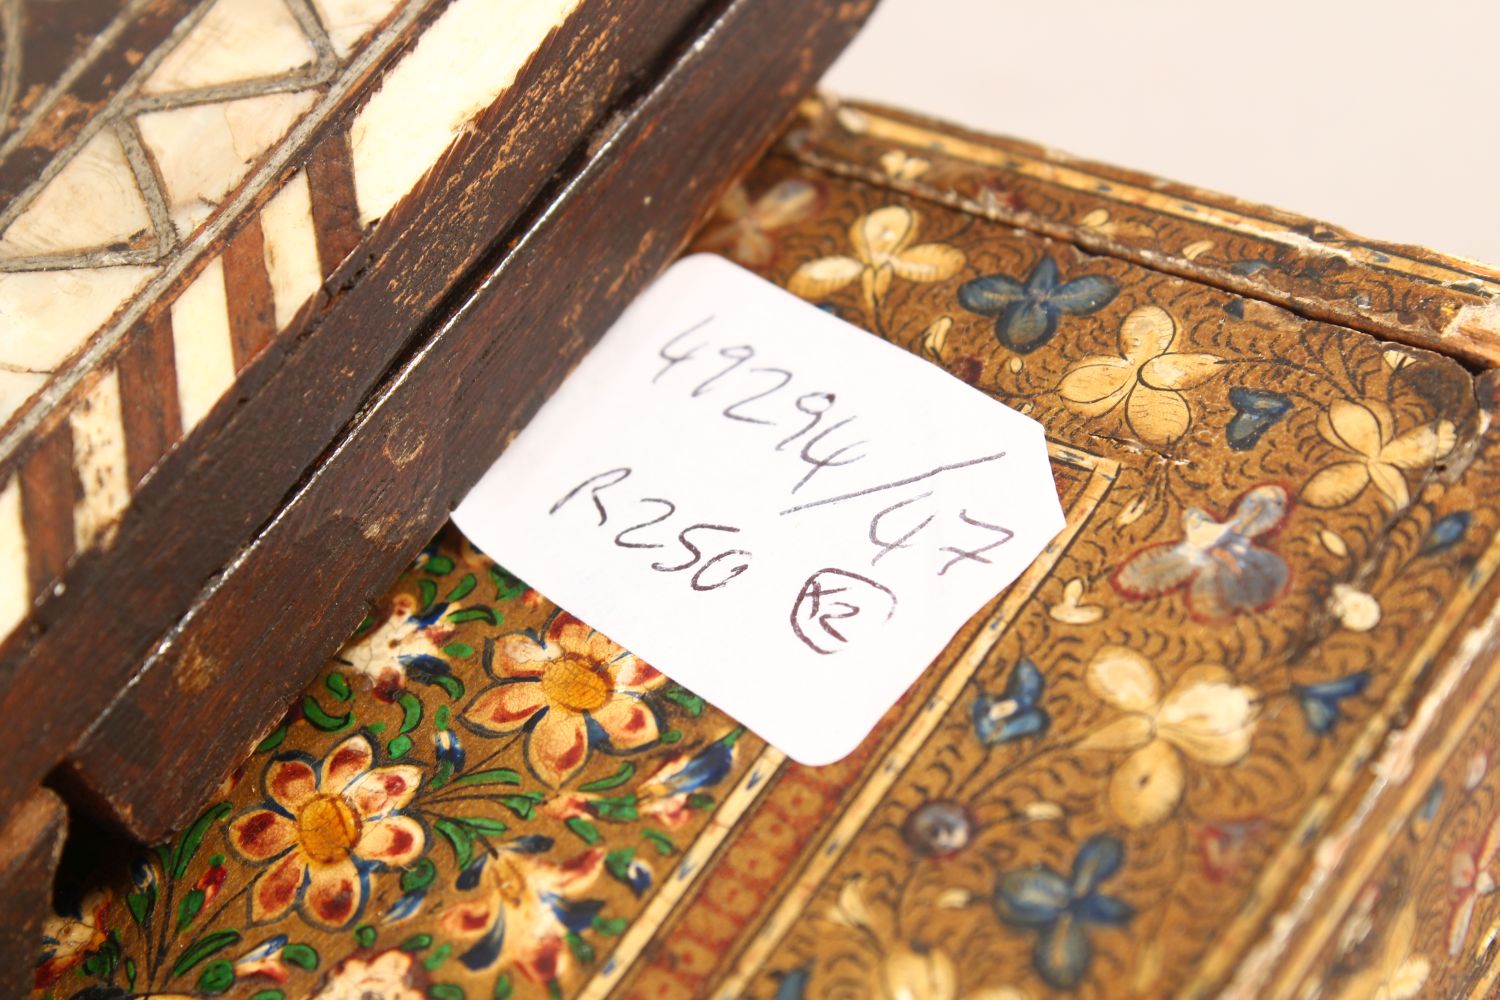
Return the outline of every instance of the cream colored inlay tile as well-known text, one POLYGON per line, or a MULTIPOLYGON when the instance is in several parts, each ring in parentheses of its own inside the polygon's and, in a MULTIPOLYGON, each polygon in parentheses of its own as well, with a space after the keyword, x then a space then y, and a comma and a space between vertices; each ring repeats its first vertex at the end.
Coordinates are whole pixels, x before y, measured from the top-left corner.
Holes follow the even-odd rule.
POLYGON ((339 57, 347 58, 366 34, 400 4, 401 0, 314 0, 317 13, 339 57))
POLYGON ((13 474, 0 491, 0 636, 8 635, 26 616, 30 603, 26 546, 21 514, 20 491, 17 477, 13 474))
POLYGON ((159 65, 141 88, 145 94, 160 94, 282 75, 314 63, 315 51, 283 0, 217 0, 213 7, 159 65))
POLYGON ((10 417, 60 363, 77 349, 138 289, 158 271, 155 267, 132 266, 0 274, 0 372, 21 378, 0 377, 0 424, 10 417))
POLYGON ((75 470, 82 488, 82 495, 74 507, 75 548, 82 552, 97 544, 108 544, 120 514, 128 503, 131 485, 127 479, 126 454, 118 371, 112 370, 96 384, 70 415, 75 470))
POLYGON ((15 219, 0 239, 0 258, 10 258, 74 253, 126 243, 151 228, 149 215, 122 146, 114 131, 106 128, 95 135, 71 161, 42 190, 24 212, 15 219))
POLYGON ((198 424, 235 380, 235 371, 223 270, 221 258, 215 258, 182 293, 171 307, 175 363, 184 436, 198 424))
POLYGON ((385 79, 380 89, 356 118, 351 134, 353 168, 361 222, 366 225, 384 215, 419 180, 468 123, 513 82, 518 71, 546 37, 577 6, 578 0, 456 0, 385 79))
POLYGON ((164 180, 169 208, 178 232, 185 237, 212 213, 213 208, 245 176, 259 157, 278 142, 318 96, 311 90, 291 93, 273 94, 226 102, 186 107, 144 114, 137 119, 144 140, 156 160, 164 180))
POLYGON ((272 286, 276 329, 282 329, 287 325, 305 300, 319 289, 322 279, 306 174, 300 171, 266 204, 261 217, 265 262, 272 286))

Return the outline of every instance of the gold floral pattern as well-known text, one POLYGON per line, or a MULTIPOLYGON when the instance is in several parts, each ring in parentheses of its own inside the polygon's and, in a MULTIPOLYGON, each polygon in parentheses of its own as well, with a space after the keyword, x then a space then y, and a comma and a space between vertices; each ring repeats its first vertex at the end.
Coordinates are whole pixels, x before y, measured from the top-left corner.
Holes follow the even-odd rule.
POLYGON ((1337 400, 1318 417, 1318 432, 1327 443, 1352 457, 1324 468, 1303 486, 1302 500, 1319 507, 1339 507, 1351 501, 1371 484, 1389 509, 1398 510, 1410 504, 1410 493, 1404 472, 1428 467, 1451 452, 1457 439, 1453 422, 1443 419, 1396 436, 1391 409, 1376 399, 1359 401, 1337 400))
POLYGON ((873 211, 856 221, 847 232, 854 256, 836 255, 822 257, 800 265, 789 280, 789 290, 803 298, 820 299, 858 279, 865 304, 873 314, 897 277, 910 281, 927 283, 946 280, 957 274, 964 264, 964 255, 952 246, 940 243, 913 244, 921 221, 916 212, 903 205, 890 205, 873 211))
POLYGON ((1151 445, 1164 445, 1185 435, 1192 423, 1191 409, 1182 392, 1210 378, 1222 359, 1210 353, 1170 352, 1177 335, 1177 325, 1169 313, 1156 305, 1138 307, 1125 318, 1119 329, 1119 356, 1090 356, 1070 365, 1058 387, 1058 393, 1071 410, 1095 418, 1122 407, 1129 432, 1151 445))
POLYGON ((1184 759, 1221 768, 1239 762, 1249 751, 1255 723, 1254 691, 1235 684, 1224 668, 1206 664, 1187 669, 1165 696, 1160 692, 1160 677, 1144 656, 1124 647, 1103 647, 1088 665, 1087 684, 1096 696, 1124 714, 1085 738, 1078 749, 1130 753, 1109 782, 1109 802, 1116 815, 1130 827, 1150 826, 1164 820, 1181 799, 1184 787, 1184 759))

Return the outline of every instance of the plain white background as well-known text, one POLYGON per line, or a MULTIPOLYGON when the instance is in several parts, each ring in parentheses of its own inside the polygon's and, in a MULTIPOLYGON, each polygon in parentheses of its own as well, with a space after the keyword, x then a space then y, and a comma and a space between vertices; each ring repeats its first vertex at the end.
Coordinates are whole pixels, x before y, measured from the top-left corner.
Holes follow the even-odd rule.
POLYGON ((1275 0, 1230 4, 1182 0, 1027 2, 1020 0, 883 0, 860 36, 824 79, 824 90, 864 98, 1306 214, 1372 238, 1424 244, 1445 252, 1500 263, 1500 0, 1432 0, 1353 3, 1346 0, 1275 0))

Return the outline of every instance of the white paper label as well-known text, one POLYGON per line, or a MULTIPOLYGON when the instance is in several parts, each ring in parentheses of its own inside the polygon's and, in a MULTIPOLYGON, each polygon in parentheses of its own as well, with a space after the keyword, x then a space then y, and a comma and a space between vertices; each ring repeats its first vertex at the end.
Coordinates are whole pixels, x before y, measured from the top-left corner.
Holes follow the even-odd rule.
POLYGON ((1064 525, 1041 426, 938 368, 803 301, 721 258, 699 254, 676 263, 631 305, 452 514, 460 529, 483 550, 547 597, 720 708, 801 763, 829 764, 851 752, 971 615, 1019 576, 1064 525))

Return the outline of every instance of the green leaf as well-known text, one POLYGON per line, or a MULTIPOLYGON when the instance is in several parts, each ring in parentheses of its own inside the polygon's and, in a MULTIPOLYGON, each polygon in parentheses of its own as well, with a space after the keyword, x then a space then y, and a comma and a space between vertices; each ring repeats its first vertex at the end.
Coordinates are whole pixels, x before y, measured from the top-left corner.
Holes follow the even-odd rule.
POLYGON ((496 567, 491 567, 489 573, 491 580, 495 586, 498 601, 507 601, 524 594, 528 588, 524 582, 496 567))
POLYGON ((443 787, 451 779, 453 772, 453 762, 447 759, 439 761, 433 777, 428 783, 428 789, 433 790, 443 787))
POLYGON ((403 692, 397 699, 403 710, 403 717, 399 732, 404 734, 410 732, 420 723, 423 711, 421 702, 410 692, 403 692))
POLYGON ((616 936, 624 932, 628 924, 626 919, 618 917, 612 918, 606 918, 601 915, 596 915, 591 922, 591 928, 602 935, 611 936, 616 936))
POLYGON ((548 994, 549 1000, 562 1000, 562 992, 560 982, 555 978, 547 982, 548 994))
POLYGON ((280 953, 282 960, 305 970, 313 970, 317 968, 319 963, 319 954, 313 946, 303 943, 293 943, 285 946, 280 953))
POLYGON ((475 589, 477 581, 473 573, 467 573, 462 579, 444 598, 447 602, 454 602, 462 599, 475 589))
POLYGON ((703 699, 688 690, 676 685, 674 685, 665 692, 664 697, 682 707, 691 716, 695 718, 699 717, 704 709, 703 699))
POLYGON ((352 696, 352 692, 345 678, 339 672, 332 672, 325 677, 325 685, 339 701, 348 701, 352 696))
POLYGON ((435 970, 452 954, 453 946, 449 943, 443 943, 433 950, 423 961, 424 968, 430 972, 435 970))
POLYGON ((565 938, 570 949, 578 960, 584 964, 592 964, 595 957, 595 951, 591 944, 574 932, 568 932, 565 938))
POLYGON ((517 816, 522 819, 532 819, 533 811, 537 800, 529 795, 508 795, 500 797, 498 801, 509 809, 517 816))
POLYGON ((447 693, 451 700, 456 701, 462 697, 465 690, 463 683, 457 678, 451 675, 436 675, 429 683, 439 686, 447 693))
POLYGON ((367 612, 354 631, 355 636, 362 633, 373 627, 376 622, 375 616, 371 613, 367 612))
POLYGON ((231 810, 229 802, 221 802, 211 807, 198 817, 177 843, 169 869, 175 878, 181 878, 185 873, 209 826, 227 816, 231 810))
POLYGON ((478 784, 509 784, 516 785, 520 784, 520 776, 516 771, 506 768, 495 768, 465 774, 454 780, 452 784, 456 787, 460 786, 478 784))
POLYGON ((473 656, 475 651, 472 646, 462 642, 452 642, 442 648, 442 652, 451 657, 458 659, 465 659, 473 656))
POLYGON ((676 846, 669 836, 659 831, 650 828, 641 830, 641 835, 655 846, 661 856, 668 856, 676 852, 676 846))
POLYGON ((145 892, 133 892, 127 895, 126 899, 127 907, 138 926, 145 927, 154 908, 156 897, 156 891, 154 887, 145 892))
POLYGON ((568 829, 591 846, 599 843, 602 838, 597 828, 594 824, 581 817, 571 817, 565 823, 568 829))
POLYGON ((255 747, 256 754, 268 752, 280 746, 287 736, 288 728, 287 724, 282 724, 255 747))
POLYGON ((310 693, 304 699, 302 708, 304 716, 308 722, 320 730, 327 732, 334 732, 344 729, 353 722, 353 713, 352 709, 341 716, 334 716, 325 711, 310 693))
POLYGON ((128 989, 134 993, 137 976, 137 966, 133 958, 126 958, 124 965, 128 989))
POLYGON ((200 889, 193 889, 179 902, 177 918, 176 932, 180 934, 184 929, 200 911, 205 899, 205 892, 200 889))
POLYGON ((223 865, 226 859, 224 854, 220 853, 216 853, 209 858, 208 863, 210 867, 214 867, 223 865))
POLYGON ((431 935, 423 933, 411 936, 398 946, 400 950, 408 952, 415 952, 423 950, 430 946, 433 940, 431 935))
POLYGON ((488 607, 478 606, 469 608, 457 610, 449 614, 449 621, 455 625, 477 620, 482 620, 493 626, 500 626, 504 616, 488 607))
POLYGON ((252 995, 248 1000, 285 1000, 285 995, 283 991, 274 988, 260 991, 252 995))
POLYGON ((381 721, 368 724, 366 728, 369 733, 376 735, 383 733, 388 728, 385 722, 381 721))
POLYGON ((433 719, 433 725, 438 731, 448 730, 450 721, 450 707, 447 705, 440 705, 435 711, 433 719))
POLYGON ((509 973, 503 973, 495 980, 493 995, 494 1000, 509 1000, 513 993, 513 987, 509 973))
POLYGON ((242 935, 237 930, 227 929, 206 935, 181 955, 170 971, 173 977, 182 975, 213 954, 240 941, 242 935))
POLYGON ((465 817, 463 822, 482 835, 496 836, 505 833, 508 829, 506 824, 498 820, 478 816, 474 817, 465 817))
POLYGON ((405 756, 412 748, 412 741, 410 737, 406 735, 398 735, 389 742, 387 748, 388 755, 392 758, 400 758, 405 756))
POLYGON ((444 575, 453 571, 455 567, 454 561, 450 557, 443 555, 434 555, 428 559, 423 568, 427 572, 434 575, 444 575))
POLYGON ((420 612, 425 613, 429 610, 437 595, 437 584, 431 580, 425 579, 420 579, 418 584, 421 600, 420 612))
POLYGON ((220 959, 213 962, 205 967, 198 981, 198 988, 203 991, 212 994, 222 993, 234 984, 235 976, 235 971, 233 966, 229 961, 220 959))
POLYGON ((679 742, 683 737, 682 732, 674 728, 660 734, 659 741, 664 744, 673 744, 679 742))
POLYGON ((583 792, 594 792, 612 789, 626 783, 635 773, 635 764, 628 762, 623 762, 616 774, 580 786, 579 790, 583 792))
POLYGON ((460 871, 466 868, 472 859, 473 851, 474 831, 466 825, 446 818, 439 818, 434 821, 434 827, 451 845, 455 855, 456 866, 460 871))
POLYGON ((427 996, 433 1000, 465 1000, 465 993, 461 986, 450 983, 434 983, 427 988, 427 996))
POLYGON ((740 736, 746 731, 742 725, 732 730, 718 741, 727 747, 731 747, 735 745, 740 736))
MULTIPOLYGON (((400 878, 400 886, 403 892, 410 892, 424 888, 432 883, 436 876, 436 866, 430 858, 421 857, 410 868, 403 872, 400 878)), ((374 934, 374 929, 370 928, 372 941, 374 934)))
MULTIPOLYGON (((355 941, 363 948, 369 948, 374 944, 377 938, 377 933, 374 927, 368 924, 357 926, 354 932, 355 941)), ((431 862, 424 858, 428 865, 431 866, 431 862)), ((406 887, 403 878, 403 889, 406 887)), ((433 871, 435 876, 435 867, 433 871)))
POLYGON ((593 805, 599 817, 614 822, 632 822, 638 818, 636 796, 632 793, 622 796, 597 799, 593 805))
POLYGON ((629 879, 629 867, 635 856, 637 850, 633 847, 629 847, 610 851, 605 857, 605 867, 615 878, 628 883, 629 879))
POLYGON ((714 800, 711 796, 701 793, 692 793, 687 800, 687 804, 690 809, 699 810, 704 810, 713 808, 715 804, 714 800))

